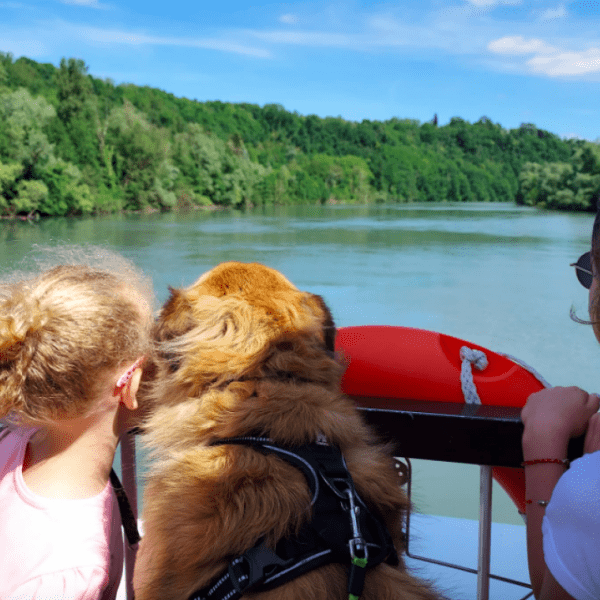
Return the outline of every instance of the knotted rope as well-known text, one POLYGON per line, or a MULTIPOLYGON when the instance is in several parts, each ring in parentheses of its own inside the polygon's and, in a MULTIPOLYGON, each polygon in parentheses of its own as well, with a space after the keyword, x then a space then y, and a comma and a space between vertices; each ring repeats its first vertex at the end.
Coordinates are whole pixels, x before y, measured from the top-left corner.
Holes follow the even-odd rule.
POLYGON ((461 382, 461 387, 466 404, 481 404, 475 384, 473 380, 472 365, 482 372, 488 365, 488 361, 484 352, 468 348, 467 346, 463 346, 460 350, 460 357, 462 361, 460 378, 461 382))

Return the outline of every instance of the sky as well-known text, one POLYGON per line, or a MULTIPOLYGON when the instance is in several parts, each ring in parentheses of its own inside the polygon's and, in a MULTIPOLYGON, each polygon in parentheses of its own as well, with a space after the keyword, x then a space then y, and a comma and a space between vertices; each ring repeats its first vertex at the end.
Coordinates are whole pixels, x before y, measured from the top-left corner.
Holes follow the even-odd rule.
POLYGON ((427 122, 437 114, 440 126, 457 116, 473 123, 484 116, 510 130, 528 122, 565 138, 600 139, 600 0, 407 0, 393 3, 351 1, 267 3, 257 1, 203 0, 42 0, 0 1, 0 51, 58 65, 62 57, 83 59, 93 76, 115 82, 152 86, 189 99, 279 105, 298 114, 340 117, 352 121, 404 118, 427 122))

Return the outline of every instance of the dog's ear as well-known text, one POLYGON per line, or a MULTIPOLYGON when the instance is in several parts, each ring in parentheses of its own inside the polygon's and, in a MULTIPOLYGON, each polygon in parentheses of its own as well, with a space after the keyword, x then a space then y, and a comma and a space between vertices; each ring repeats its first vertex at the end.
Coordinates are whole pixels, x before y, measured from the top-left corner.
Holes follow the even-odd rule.
POLYGON ((325 345, 328 352, 335 353, 335 342, 336 330, 334 321, 330 310, 321 296, 313 294, 311 295, 324 313, 323 330, 325 345))
POLYGON ((154 337, 156 341, 168 341, 176 337, 183 335, 192 329, 194 325, 193 320, 192 307, 190 303, 187 299, 184 291, 169 287, 170 297, 163 306, 154 327, 154 337))
MULTIPOLYGON (((173 288, 169 286, 170 298, 165 302, 155 323, 153 333, 156 342, 167 342, 184 334, 190 331, 194 326, 192 307, 186 296, 184 291, 173 288)), ((172 373, 177 370, 179 366, 178 362, 173 355, 160 353, 163 359, 169 363, 169 369, 172 373)))

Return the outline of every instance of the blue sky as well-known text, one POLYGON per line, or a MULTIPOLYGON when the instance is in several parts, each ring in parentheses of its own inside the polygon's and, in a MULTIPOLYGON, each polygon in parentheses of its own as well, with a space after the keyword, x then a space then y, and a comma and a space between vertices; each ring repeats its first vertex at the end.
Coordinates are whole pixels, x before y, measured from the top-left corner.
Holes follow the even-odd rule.
POLYGON ((0 51, 58 65, 61 57, 83 58, 95 77, 156 87, 190 99, 257 103, 276 103, 304 115, 339 116, 349 120, 384 120, 395 117, 429 121, 436 112, 442 125, 456 115, 473 123, 483 115, 509 129, 528 121, 561 136, 600 139, 600 1, 484 0, 412 0, 400 2, 307 2, 267 3, 226 0, 201 1, 75 0, 0 1, 0 51))

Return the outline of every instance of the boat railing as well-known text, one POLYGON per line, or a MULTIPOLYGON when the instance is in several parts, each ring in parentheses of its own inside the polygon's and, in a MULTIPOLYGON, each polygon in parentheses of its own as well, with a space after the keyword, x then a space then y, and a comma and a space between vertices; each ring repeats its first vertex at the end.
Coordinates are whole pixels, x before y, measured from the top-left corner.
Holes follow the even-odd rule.
MULTIPOLYGON (((478 564, 476 569, 410 554, 410 520, 407 521, 407 553, 413 558, 467 571, 477 575, 477 600, 489 600, 489 579, 494 578, 530 589, 530 584, 490 574, 491 545, 492 467, 520 467, 523 460, 521 444, 523 429, 519 407, 512 407, 389 399, 358 396, 351 396, 365 419, 377 432, 380 437, 393 445, 394 456, 407 458, 408 474, 408 492, 411 493, 411 458, 480 465, 480 492, 478 564)), ((137 503, 135 435, 128 435, 121 444, 122 481, 133 509, 137 516, 137 503)), ((126 547, 126 579, 128 600, 133 600, 132 580, 135 551, 126 547)), ((571 440, 568 453, 570 460, 583 454, 583 438, 571 440)), ((532 592, 528 591, 523 599, 531 597, 532 592)))

